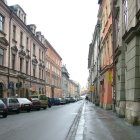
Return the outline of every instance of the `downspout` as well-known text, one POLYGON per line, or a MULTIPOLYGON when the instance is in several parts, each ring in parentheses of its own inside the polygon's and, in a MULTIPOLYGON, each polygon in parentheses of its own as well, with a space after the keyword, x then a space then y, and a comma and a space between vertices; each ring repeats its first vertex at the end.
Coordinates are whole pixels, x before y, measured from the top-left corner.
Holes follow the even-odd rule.
POLYGON ((32 36, 31 34, 30 45, 30 96, 31 94, 31 64, 32 60, 31 51, 32 53, 31 46, 32 36))
POLYGON ((10 15, 9 28, 9 47, 8 60, 8 87, 7 92, 8 90, 7 95, 9 98, 9 89, 10 75, 10 59, 11 53, 10 55, 11 49, 11 24, 12 16, 13 12, 11 11, 10 10, 10 15))
POLYGON ((113 0, 112 3, 112 29, 113 33, 112 31, 113 39, 112 37, 113 41, 112 43, 113 55, 113 99, 114 111, 116 111, 115 106, 116 108, 116 72, 115 57, 116 43, 116 29, 115 14, 115 6, 116 0, 113 0))

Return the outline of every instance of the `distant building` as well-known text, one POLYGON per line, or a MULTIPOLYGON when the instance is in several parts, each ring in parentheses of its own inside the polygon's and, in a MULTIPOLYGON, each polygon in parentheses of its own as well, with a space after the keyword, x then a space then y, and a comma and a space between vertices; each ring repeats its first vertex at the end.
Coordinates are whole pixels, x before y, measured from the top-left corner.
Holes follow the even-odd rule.
POLYGON ((46 61, 46 81, 47 79, 46 84, 46 93, 48 97, 55 97, 59 98, 62 97, 62 89, 61 85, 62 79, 61 80, 62 76, 62 67, 61 69, 62 65, 62 58, 60 56, 48 41, 46 40, 47 53, 45 57, 46 61))
POLYGON ((66 65, 63 65, 62 68, 62 96, 65 97, 70 97, 70 93, 68 89, 69 89, 68 85, 69 87, 69 74, 66 68, 66 65))

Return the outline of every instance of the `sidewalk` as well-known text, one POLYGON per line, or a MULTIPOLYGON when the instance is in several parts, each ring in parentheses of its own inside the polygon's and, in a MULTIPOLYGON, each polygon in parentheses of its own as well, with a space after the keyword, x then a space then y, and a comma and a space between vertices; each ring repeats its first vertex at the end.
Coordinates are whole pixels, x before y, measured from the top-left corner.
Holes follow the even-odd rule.
POLYGON ((140 140, 140 126, 132 126, 124 121, 124 119, 120 118, 118 118, 114 112, 101 109, 102 108, 93 105, 92 103, 88 102, 89 103, 84 103, 83 109, 76 135, 75 140, 140 140))

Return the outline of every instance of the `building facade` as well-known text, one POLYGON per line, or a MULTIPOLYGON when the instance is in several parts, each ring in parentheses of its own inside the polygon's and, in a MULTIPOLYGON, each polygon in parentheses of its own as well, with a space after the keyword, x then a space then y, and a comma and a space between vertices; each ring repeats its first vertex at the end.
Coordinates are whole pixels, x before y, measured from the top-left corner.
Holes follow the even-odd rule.
POLYGON ((67 68, 66 70, 66 65, 63 65, 62 68, 62 96, 65 97, 70 97, 70 93, 68 89, 69 89, 68 85, 69 87, 69 74, 67 68))
POLYGON ((88 84, 90 95, 89 97, 92 102, 97 105, 99 105, 100 101, 100 75, 99 71, 100 65, 100 46, 99 42, 100 38, 100 25, 98 20, 97 26, 96 24, 94 32, 92 42, 90 45, 89 50, 88 62, 89 76, 89 84, 88 84))
POLYGON ((69 80, 69 83, 68 90, 70 94, 69 93, 70 96, 69 97, 79 98, 80 97, 80 93, 78 92, 80 92, 79 88, 80 90, 80 85, 76 82, 72 80, 69 80))
POLYGON ((116 66, 117 70, 116 71, 116 106, 117 114, 122 117, 125 117, 125 121, 126 120, 130 123, 136 125, 140 125, 140 72, 139 74, 140 65, 139 61, 140 55, 139 53, 140 41, 140 0, 131 1, 127 0, 122 1, 118 0, 116 0, 114 3, 115 8, 116 6, 115 13, 117 13, 116 17, 114 17, 116 22, 116 30, 117 28, 116 37, 116 66))
POLYGON ((61 98, 62 96, 62 89, 61 85, 62 79, 62 59, 52 46, 46 39, 47 54, 46 55, 46 81, 47 79, 46 84, 46 93, 48 97, 52 97, 61 98))
POLYGON ((113 100, 112 99, 112 84, 113 68, 112 45, 112 17, 111 8, 111 4, 110 0, 101 0, 99 1, 100 7, 100 16, 101 32, 100 49, 101 58, 100 71, 101 82, 100 91, 100 106, 104 108, 105 109, 112 109, 113 100))
POLYGON ((40 40, 36 35, 36 27, 33 23, 33 25, 26 25, 26 14, 22 8, 18 5, 10 6, 10 7, 6 5, 3 1, 0 1, 0 35, 0 54, 1 52, 0 61, 0 96, 3 97, 11 96, 26 97, 35 92, 39 92, 40 93, 45 94, 45 61, 44 57, 47 49, 46 50, 44 39, 42 36, 40 40), (38 54, 39 50, 41 51, 41 55, 39 57, 39 53, 38 54))

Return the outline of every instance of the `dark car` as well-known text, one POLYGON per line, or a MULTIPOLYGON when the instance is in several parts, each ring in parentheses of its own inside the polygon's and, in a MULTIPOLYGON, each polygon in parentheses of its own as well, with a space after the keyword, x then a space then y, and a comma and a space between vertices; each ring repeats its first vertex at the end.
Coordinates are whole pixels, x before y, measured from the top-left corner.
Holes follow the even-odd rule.
POLYGON ((21 111, 25 111, 30 112, 32 107, 32 102, 26 98, 17 98, 18 101, 20 105, 20 109, 21 111))
POLYGON ((2 98, 2 100, 6 106, 9 113, 10 112, 14 112, 19 113, 20 111, 20 105, 17 99, 18 98, 7 97, 9 98, 2 98))
POLYGON ((50 98, 50 100, 53 106, 54 105, 60 105, 60 101, 59 98, 50 98))
POLYGON ((41 104, 38 98, 29 98, 29 99, 32 103, 31 109, 34 110, 40 110, 41 106, 41 104))
POLYGON ((6 106, 0 98, 0 115, 2 115, 4 119, 5 118, 7 117, 7 107, 6 106))

